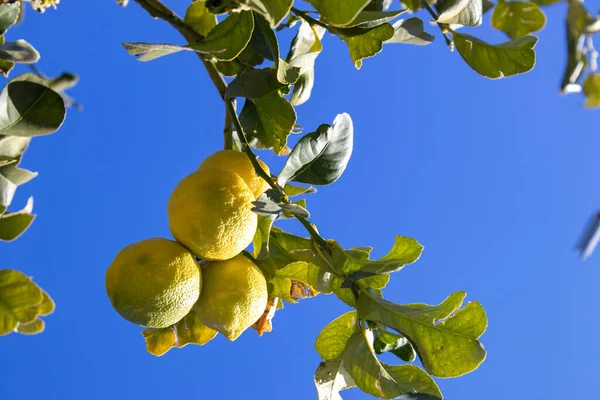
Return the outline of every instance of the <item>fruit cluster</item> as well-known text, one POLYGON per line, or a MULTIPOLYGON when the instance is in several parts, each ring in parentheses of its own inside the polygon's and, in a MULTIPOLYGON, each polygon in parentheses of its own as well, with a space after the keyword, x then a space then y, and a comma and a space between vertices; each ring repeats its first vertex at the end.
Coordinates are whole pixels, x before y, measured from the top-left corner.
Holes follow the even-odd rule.
MULTIPOLYGON (((181 180, 172 193, 167 206, 169 228, 176 241, 160 238, 148 239, 123 248, 108 268, 106 276, 106 290, 113 306, 124 319, 139 325, 151 328, 164 328, 177 323, 193 309, 202 323, 226 336, 230 340, 234 340, 263 315, 268 301, 267 284, 262 273, 252 260, 240 253, 251 244, 257 227, 257 216, 251 210, 253 201, 268 188, 268 183, 259 177, 245 153, 223 149, 203 161, 198 170, 181 180)), ((268 167, 261 162, 262 167, 268 172, 268 167)))

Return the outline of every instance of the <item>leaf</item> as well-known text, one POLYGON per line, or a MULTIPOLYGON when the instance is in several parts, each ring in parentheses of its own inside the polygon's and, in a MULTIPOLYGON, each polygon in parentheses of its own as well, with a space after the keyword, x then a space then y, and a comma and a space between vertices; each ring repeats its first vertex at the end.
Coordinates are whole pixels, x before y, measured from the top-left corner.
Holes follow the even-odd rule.
POLYGON ((172 326, 160 329, 150 328, 145 329, 142 334, 146 342, 146 348, 149 353, 157 356, 161 356, 174 347, 181 348, 189 344, 205 345, 217 335, 217 331, 213 330, 202 323, 193 308, 182 320, 172 326))
POLYGON ((558 3, 564 0, 533 0, 533 2, 540 6, 546 6, 558 3))
POLYGON ((247 137, 253 147, 261 149, 267 149, 271 148, 276 154, 281 155, 289 151, 287 144, 287 138, 291 132, 296 122, 296 114, 294 109, 290 103, 278 93, 273 93, 253 101, 247 100, 244 105, 239 117, 247 137))
POLYGON ((210 31, 217 25, 217 17, 207 9, 204 0, 200 0, 192 3, 187 9, 184 19, 184 23, 193 29, 194 31, 203 36, 207 36, 210 31))
POLYGON ((535 3, 529 2, 519 2, 500 0, 493 13, 491 22, 493 27, 506 33, 509 38, 513 39, 529 35, 530 33, 538 31, 542 29, 546 23, 546 19, 545 15, 535 3))
MULTIPOLYGON (((13 213, 5 213, 0 215, 0 241, 12 241, 16 239, 26 231, 36 217, 32 212, 33 206, 33 199, 31 196, 27 202, 26 206, 20 211, 13 213)), ((1 177, 0 178, 0 185, 1 183, 1 177)))
POLYGON ((280 204, 272 199, 267 191, 259 196, 259 198, 255 201, 251 203, 255 206, 251 210, 258 215, 266 218, 275 219, 279 217, 282 211, 280 204))
POLYGON ((416 11, 420 9, 421 7, 421 0, 401 0, 401 4, 402 2, 408 9, 412 11, 416 11))
POLYGON ((342 362, 342 358, 341 356, 335 359, 320 363, 315 373, 314 381, 317 389, 319 400, 342 400, 339 392, 356 386, 352 378, 345 369, 342 362))
POLYGON ((269 295, 280 298, 289 302, 294 303, 299 300, 312 297, 318 294, 308 283, 308 263, 303 261, 299 261, 291 263, 283 268, 277 269, 274 276, 267 282, 269 291, 269 295))
POLYGON ((18 323, 16 330, 18 333, 30 335, 40 333, 44 331, 45 325, 41 319, 37 318, 32 321, 27 323, 18 323))
POLYGON ((323 360, 332 360, 340 356, 346 347, 348 341, 356 331, 358 327, 358 318, 355 310, 342 315, 334 320, 325 327, 316 338, 315 348, 323 360))
POLYGON ((341 2, 337 0, 307 0, 307 2, 313 5, 320 14, 322 21, 333 26, 344 26, 352 22, 365 7, 367 7, 371 0, 345 0, 341 2))
POLYGON ((314 26, 303 20, 297 34, 293 39, 290 50, 286 59, 289 64, 294 67, 299 68, 299 78, 296 80, 290 101, 292 105, 300 105, 307 101, 310 97, 314 83, 314 67, 316 59, 322 50, 322 45, 321 40, 325 31, 324 27, 314 26))
POLYGON ((333 183, 343 174, 351 156, 353 148, 353 124, 349 115, 345 113, 337 115, 332 126, 322 124, 317 130, 302 137, 295 146, 286 161, 285 165, 279 175, 278 180, 279 185, 283 186, 290 180, 309 184, 326 185, 333 183))
POLYGON ((0 270, 0 336, 8 334, 14 330, 21 323, 26 323, 34 321, 36 317, 36 312, 32 314, 29 310, 34 309, 41 304, 43 300, 43 292, 31 279, 19 271, 11 270, 0 270))
POLYGON ((583 83, 583 92, 586 97, 585 107, 591 108, 595 108, 600 107, 600 75, 598 74, 590 73, 583 83))
POLYGON ((285 213, 290 214, 297 218, 306 218, 304 219, 310 218, 310 213, 301 205, 296 202, 294 203, 289 204, 283 203, 279 204, 279 205, 284 212, 285 213))
POLYGON ((188 46, 181 46, 169 44, 157 44, 138 42, 123 42, 122 45, 129 54, 135 56, 139 56, 138 61, 145 62, 151 61, 161 57, 177 53, 183 51, 196 51, 188 46))
POLYGON ((260 337, 266 332, 272 332, 272 325, 271 321, 273 318, 277 309, 282 308, 284 306, 278 307, 281 300, 277 297, 269 296, 267 302, 265 310, 263 314, 251 327, 255 329, 260 337))
POLYGON ((482 24, 483 8, 483 4, 482 0, 446 0, 439 8, 439 14, 437 20, 438 23, 453 24, 458 24, 466 26, 478 26, 482 24))
POLYGON ((270 26, 272 28, 277 27, 289 12, 293 4, 293 0, 248 0, 247 5, 251 7, 256 12, 263 16, 270 26))
POLYGON ((401 14, 407 11, 406 10, 384 11, 369 11, 365 10, 360 12, 354 20, 348 24, 339 27, 349 28, 351 27, 372 28, 378 26, 391 21, 401 14))
POLYGON ((343 364, 354 381, 361 390, 376 397, 390 399, 417 393, 430 395, 441 399, 442 395, 432 378, 417 366, 410 365, 392 366, 379 362, 373 349, 373 332, 365 330, 355 333, 350 339, 343 354, 343 364))
POLYGON ((49 134, 59 129, 63 122, 66 114, 64 102, 61 96, 43 83, 41 79, 32 74, 23 74, 11 80, 0 94, 0 135, 27 136, 33 136, 49 134))
POLYGON ((39 61, 40 55, 34 47, 24 40, 18 40, 15 42, 11 42, 0 44, 0 59, 10 62, 16 63, 29 64, 39 61))
POLYGON ((370 4, 365 8, 365 10, 370 11, 386 11, 392 4, 393 0, 372 0, 370 4))
POLYGON ((21 9, 21 4, 18 2, 7 4, 0 4, 0 35, 4 35, 8 29, 16 23, 20 15, 21 9))
POLYGON ((274 93, 278 95, 281 90, 287 89, 288 85, 280 82, 277 78, 276 71, 271 68, 265 68, 263 69, 254 69, 246 72, 240 75, 229 84, 226 91, 226 96, 231 98, 242 97, 255 101, 274 93))
POLYGON ((400 20, 393 24, 394 32, 393 37, 385 42, 387 44, 400 43, 418 45, 425 45, 430 44, 434 39, 435 37, 424 31, 423 21, 416 16, 405 21, 400 20))
POLYGON ((244 49, 248 45, 254 29, 254 19, 251 11, 232 12, 228 17, 213 28, 208 34, 203 41, 191 45, 192 48, 212 54, 217 59, 223 61, 230 61, 236 58, 244 49))
MULTIPOLYGON (((334 275, 331 279, 331 288, 336 296, 347 305, 356 308, 356 295, 350 287, 346 287, 344 278, 334 275)), ((373 289, 379 294, 381 294, 381 289, 387 285, 390 279, 390 274, 384 274, 382 275, 376 275, 365 278, 361 281, 361 284, 366 287, 373 289)))
POLYGON ((568 93, 580 91, 581 87, 577 83, 581 77, 587 63, 586 53, 583 47, 585 28, 587 26, 596 24, 594 18, 590 15, 582 4, 577 1, 569 1, 566 20, 567 62, 560 88, 561 93, 568 93))
POLYGON ((332 248, 332 258, 333 264, 347 276, 342 286, 349 287, 357 280, 375 275, 386 274, 398 271, 404 267, 417 261, 422 253, 423 246, 414 239, 402 236, 397 236, 391 250, 383 257, 377 260, 370 260, 367 258, 358 257, 350 251, 343 250, 337 243, 333 243, 332 248))
POLYGON ((298 80, 300 69, 290 65, 281 59, 276 35, 270 27, 267 21, 261 15, 255 15, 255 20, 256 28, 251 43, 258 50, 262 49, 261 54, 266 58, 275 62, 275 68, 277 72, 276 77, 278 81, 284 84, 292 84, 298 80))
POLYGON ((7 165, 5 166, 0 166, 0 205, 7 207, 11 204, 14 195, 17 187, 36 177, 38 174, 24 169, 18 168, 13 165, 7 165))
POLYGON ((298 236, 284 231, 276 227, 271 228, 270 241, 270 257, 274 263, 281 267, 288 265, 297 261, 311 261, 306 259, 307 251, 312 258, 312 244, 311 239, 298 236))
POLYGON ((341 39, 345 41, 349 49, 351 58, 356 68, 359 69, 362 67, 362 60, 366 58, 372 57, 379 53, 382 49, 384 42, 391 39, 394 34, 394 28, 389 24, 384 24, 374 28, 368 29, 358 27, 346 29, 335 29, 335 32, 341 39))
POLYGON ((416 356, 414 349, 408 340, 402 334, 395 334, 382 329, 378 329, 377 332, 374 343, 374 349, 377 354, 381 354, 385 352, 390 352, 397 356, 404 361, 408 362, 412 362, 415 360, 416 356))
MULTIPOLYGON (((287 196, 291 197, 300 196, 298 195, 312 194, 317 192, 317 191, 313 186, 305 187, 301 187, 286 183, 283 189, 287 196)), ((0 152, 0 157, 2 154, 0 150, 0 152)), ((0 141, 0 146, 1 144, 1 139, 0 141)))
POLYGON ((369 291, 361 290, 358 297, 357 309, 361 318, 380 323, 396 330, 409 339, 415 347, 426 371, 437 377, 456 377, 470 372, 477 368, 485 359, 486 353, 481 343, 477 340, 483 333, 487 326, 487 319, 484 310, 478 302, 468 303, 463 309, 459 309, 465 296, 465 292, 457 292, 451 295, 443 302, 436 306, 421 304, 398 305, 385 300, 369 291))
POLYGON ((270 216, 259 216, 258 219, 257 229, 253 239, 254 256, 258 259, 265 258, 269 257, 269 244, 270 232, 274 221, 274 217, 270 216))
POLYGON ((0 136, 0 159, 8 159, 17 160, 27 148, 31 140, 31 137, 5 136, 0 136))
POLYGON ((475 37, 465 34, 460 34, 452 31, 453 38, 456 48, 462 57, 472 69, 484 76, 492 79, 496 79, 510 76, 530 71, 535 65, 535 53, 533 49, 536 44, 538 39, 533 36, 527 36, 497 45, 491 45, 475 37))

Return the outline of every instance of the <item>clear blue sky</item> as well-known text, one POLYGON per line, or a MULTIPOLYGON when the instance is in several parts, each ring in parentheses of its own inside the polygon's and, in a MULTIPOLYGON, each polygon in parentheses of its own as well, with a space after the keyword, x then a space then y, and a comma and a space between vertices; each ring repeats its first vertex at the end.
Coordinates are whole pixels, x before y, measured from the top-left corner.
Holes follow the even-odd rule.
MULTIPOLYGON (((309 209, 323 236, 337 239, 344 247, 373 245, 375 257, 386 253, 397 234, 414 237, 426 247, 421 260, 393 276, 385 296, 397 302, 439 302, 454 290, 467 290, 470 300, 479 300, 488 312, 489 327, 482 339, 489 357, 477 371, 458 379, 437 380, 449 400, 590 398, 596 390, 599 349, 597 344, 600 267, 600 253, 582 265, 571 250, 586 220, 600 205, 598 112, 582 109, 582 97, 560 97, 557 90, 565 57, 563 24, 564 6, 546 8, 550 20, 537 46, 538 62, 534 72, 496 82, 473 73, 456 53, 450 53, 433 26, 428 29, 438 37, 429 47, 391 46, 356 71, 342 42, 328 35, 317 63, 316 84, 311 101, 297 109, 300 123, 307 132, 347 111, 355 123, 355 151, 343 178, 308 199, 309 209)), ((287 307, 274 318, 275 331, 260 338, 251 330, 231 344, 221 336, 203 347, 189 346, 157 358, 146 353, 140 328, 123 320, 111 307, 104 288, 105 269, 124 245, 154 236, 169 237, 166 214, 167 198, 178 181, 196 168, 204 157, 220 148, 224 108, 201 65, 192 54, 179 54, 149 63, 139 63, 122 49, 120 41, 183 42, 164 22, 154 21, 134 3, 124 10, 109 1, 67 1, 41 17, 29 11, 25 24, 9 32, 8 39, 25 38, 42 52, 41 69, 52 75, 68 69, 81 75, 81 84, 70 93, 85 106, 84 112, 70 111, 64 127, 55 135, 33 140, 22 165, 41 174, 18 191, 15 207, 34 194, 38 218, 26 234, 14 243, 0 245, 0 267, 23 270, 52 294, 58 310, 46 319, 46 332, 32 337, 15 334, 0 338, 0 399, 142 399, 186 398, 302 400, 316 398, 312 377, 320 359, 313 347, 315 336, 331 320, 348 309, 334 297, 322 296, 287 307)), ((504 41, 503 35, 489 27, 489 14, 475 32, 488 41, 504 41)), ((342 394, 345 400, 368 398, 355 388, 342 394)), ((263 154, 276 173, 284 161, 263 154)), ((172 0, 167 2, 182 14, 188 1, 172 0)), ((283 227, 302 232, 296 225, 285 223, 283 227)))

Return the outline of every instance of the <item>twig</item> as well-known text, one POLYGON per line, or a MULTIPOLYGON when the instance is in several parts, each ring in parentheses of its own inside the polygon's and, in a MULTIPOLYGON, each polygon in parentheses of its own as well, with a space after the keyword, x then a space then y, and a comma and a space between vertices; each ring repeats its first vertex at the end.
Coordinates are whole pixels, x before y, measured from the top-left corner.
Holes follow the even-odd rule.
POLYGON ((437 20, 439 16, 437 14, 432 8, 426 0, 423 0, 422 3, 434 20, 442 33, 445 39, 446 43, 449 47, 451 51, 454 51, 454 43, 452 39, 448 36, 448 28, 447 24, 438 23, 437 20))
POLYGON ((311 17, 306 11, 302 11, 292 6, 291 10, 295 15, 304 19, 308 22, 314 25, 317 25, 327 29, 329 28, 327 25, 320 21, 311 17))
MULTIPOLYGON (((227 104, 226 107, 225 114, 224 137, 224 149, 227 150, 231 150, 233 147, 233 122, 230 114, 227 109, 227 104)), ((236 108, 234 102, 234 109, 236 108)))

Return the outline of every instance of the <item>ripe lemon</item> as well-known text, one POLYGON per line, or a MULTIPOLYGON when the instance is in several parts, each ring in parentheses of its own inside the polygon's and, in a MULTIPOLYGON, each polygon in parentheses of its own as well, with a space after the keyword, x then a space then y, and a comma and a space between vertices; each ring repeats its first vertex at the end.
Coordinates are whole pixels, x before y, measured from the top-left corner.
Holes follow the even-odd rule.
POLYGON ((113 306, 125 319, 138 325, 155 328, 167 327, 177 322, 187 315, 198 298, 201 290, 202 281, 199 265, 188 250, 175 241, 159 238, 142 241, 128 246, 122 249, 108 268, 106 275, 106 290, 113 306))
MULTIPOLYGON (((204 160, 198 169, 207 168, 219 168, 228 170, 237 174, 242 178, 254 194, 255 198, 257 198, 270 187, 268 183, 257 174, 251 162, 245 153, 232 150, 221 150, 211 155, 204 160)), ((268 166, 258 159, 259 163, 266 172, 270 174, 268 166)))
POLYGON ((264 312, 267 303, 268 295, 266 281, 262 273, 251 260, 241 254, 229 260, 210 262, 202 268, 203 282, 203 289, 195 308, 196 313, 204 325, 220 332, 231 341, 235 340, 244 331, 259 319, 264 312))
POLYGON ((174 237, 194 254, 203 260, 224 260, 234 257, 247 247, 252 241, 257 225, 257 216, 251 210, 255 198, 253 194, 240 176, 227 170, 214 168, 202 168, 183 179, 177 186, 170 197, 167 209, 169 227, 174 237))

